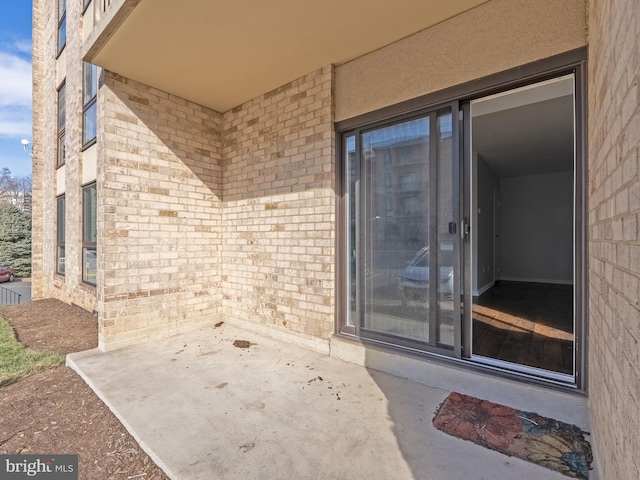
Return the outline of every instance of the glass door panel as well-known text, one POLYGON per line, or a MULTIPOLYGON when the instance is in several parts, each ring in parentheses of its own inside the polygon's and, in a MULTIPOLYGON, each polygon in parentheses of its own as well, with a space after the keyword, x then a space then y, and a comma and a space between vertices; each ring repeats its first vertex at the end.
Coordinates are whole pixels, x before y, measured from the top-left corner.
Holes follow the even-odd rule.
MULTIPOLYGON (((424 348, 454 350, 456 334, 460 327, 459 302, 454 302, 455 294, 459 294, 457 218, 454 198, 458 190, 456 174, 459 170, 454 167, 454 130, 452 108, 427 113, 420 118, 363 132, 360 136, 360 157, 347 157, 359 162, 359 187, 355 181, 346 182, 359 199, 349 209, 356 214, 348 216, 355 224, 357 243, 355 259, 356 287, 350 297, 360 310, 349 315, 360 319, 360 335, 376 337, 384 336, 387 341, 409 345, 424 344, 424 348)), ((347 176, 356 169, 347 165, 347 176)))
POLYGON ((363 310, 362 325, 363 329, 427 343, 430 341, 429 314, 430 306, 429 299, 428 254, 430 201, 430 117, 419 119, 366 132, 362 136, 362 176, 363 188, 361 216, 362 232, 360 247, 362 259, 360 273, 362 282, 363 310))
POLYGON ((437 343, 441 346, 453 347, 455 340, 455 334, 454 327, 459 323, 460 315, 455 303, 456 285, 459 280, 458 269, 459 262, 455 257, 459 257, 456 212, 458 205, 454 200, 457 187, 457 168, 454 168, 454 153, 452 114, 450 110, 437 113, 437 216, 436 242, 438 246, 436 253, 436 258, 438 281, 436 290, 437 306, 437 343))
POLYGON ((357 230, 357 195, 358 163, 356 155, 356 139, 355 135, 348 135, 344 137, 343 152, 345 160, 345 191, 344 196, 348 211, 347 220, 346 224, 342 227, 346 229, 346 256, 348 264, 347 269, 347 279, 346 283, 347 289, 347 326, 354 327, 356 323, 355 319, 357 315, 357 301, 356 252, 357 244, 356 240, 357 230))

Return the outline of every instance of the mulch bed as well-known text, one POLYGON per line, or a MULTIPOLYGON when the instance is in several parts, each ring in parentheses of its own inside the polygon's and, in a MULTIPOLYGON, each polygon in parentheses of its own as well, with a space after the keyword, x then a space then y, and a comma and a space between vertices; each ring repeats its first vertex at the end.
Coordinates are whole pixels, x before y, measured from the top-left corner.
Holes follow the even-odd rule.
MULTIPOLYGON (((75 372, 64 366, 42 371, 0 388, 0 454, 79 454, 79 478, 92 480, 119 479, 168 479, 139 446, 113 414, 75 372)), ((16 306, 0 308, 0 313, 12 325, 20 342, 31 348, 53 351, 63 354, 95 348, 97 344, 97 320, 92 314, 78 307, 71 306, 57 300, 47 299, 16 306)))
POLYGON ((469 396, 452 392, 440 406, 433 420, 433 425, 438 429, 452 436, 475 443, 510 456, 514 456, 557 471, 569 477, 587 479, 593 458, 591 447, 584 434, 577 426, 568 424, 533 413, 520 411, 506 406, 469 396))

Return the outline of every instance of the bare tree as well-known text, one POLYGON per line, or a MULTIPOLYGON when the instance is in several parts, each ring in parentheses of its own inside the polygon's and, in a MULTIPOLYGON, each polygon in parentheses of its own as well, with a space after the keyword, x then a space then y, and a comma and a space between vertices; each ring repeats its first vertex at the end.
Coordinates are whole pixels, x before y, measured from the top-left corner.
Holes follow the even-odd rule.
POLYGON ((11 171, 7 168, 0 169, 0 202, 10 204, 15 206, 23 213, 31 214, 32 179, 30 175, 22 176, 12 176, 11 171))

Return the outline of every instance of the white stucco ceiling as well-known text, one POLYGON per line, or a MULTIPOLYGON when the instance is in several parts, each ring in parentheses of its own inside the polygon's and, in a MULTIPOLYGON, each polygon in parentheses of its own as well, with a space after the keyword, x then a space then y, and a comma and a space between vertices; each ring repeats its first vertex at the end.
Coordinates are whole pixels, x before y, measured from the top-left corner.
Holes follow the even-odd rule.
POLYGON ((120 74, 222 112, 326 65, 344 63, 450 18, 483 3, 488 0, 263 0, 141 0, 105 45, 87 60, 120 74))
POLYGON ((574 123, 573 76, 568 76, 474 101, 471 106, 472 116, 472 150, 482 157, 498 177, 511 177, 573 170, 574 162, 574 123))

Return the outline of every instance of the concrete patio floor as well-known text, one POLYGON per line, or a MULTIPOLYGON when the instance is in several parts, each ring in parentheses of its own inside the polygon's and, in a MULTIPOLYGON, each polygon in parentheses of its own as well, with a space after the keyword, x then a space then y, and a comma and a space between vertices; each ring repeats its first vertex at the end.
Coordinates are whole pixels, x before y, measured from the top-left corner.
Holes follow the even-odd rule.
MULTIPOLYGON (((144 449, 172 479, 395 479, 459 480, 566 479, 563 475, 544 468, 449 436, 434 429, 431 423, 434 412, 451 390, 419 383, 344 361, 225 323, 219 328, 207 328, 108 352, 94 350, 70 355, 66 363, 80 374, 123 423, 144 449), (246 340, 254 343, 247 349, 233 347, 234 340, 246 340)), ((549 409, 557 408, 557 419, 579 424, 586 416, 586 399, 541 389, 530 395, 531 387, 472 373, 467 375, 469 385, 476 383, 495 391, 495 381, 520 391, 522 401, 512 392, 504 392, 514 407, 549 415, 549 409), (549 407, 537 403, 537 396, 548 399, 549 407)), ((439 367, 442 375, 447 375, 447 367, 439 367)))

